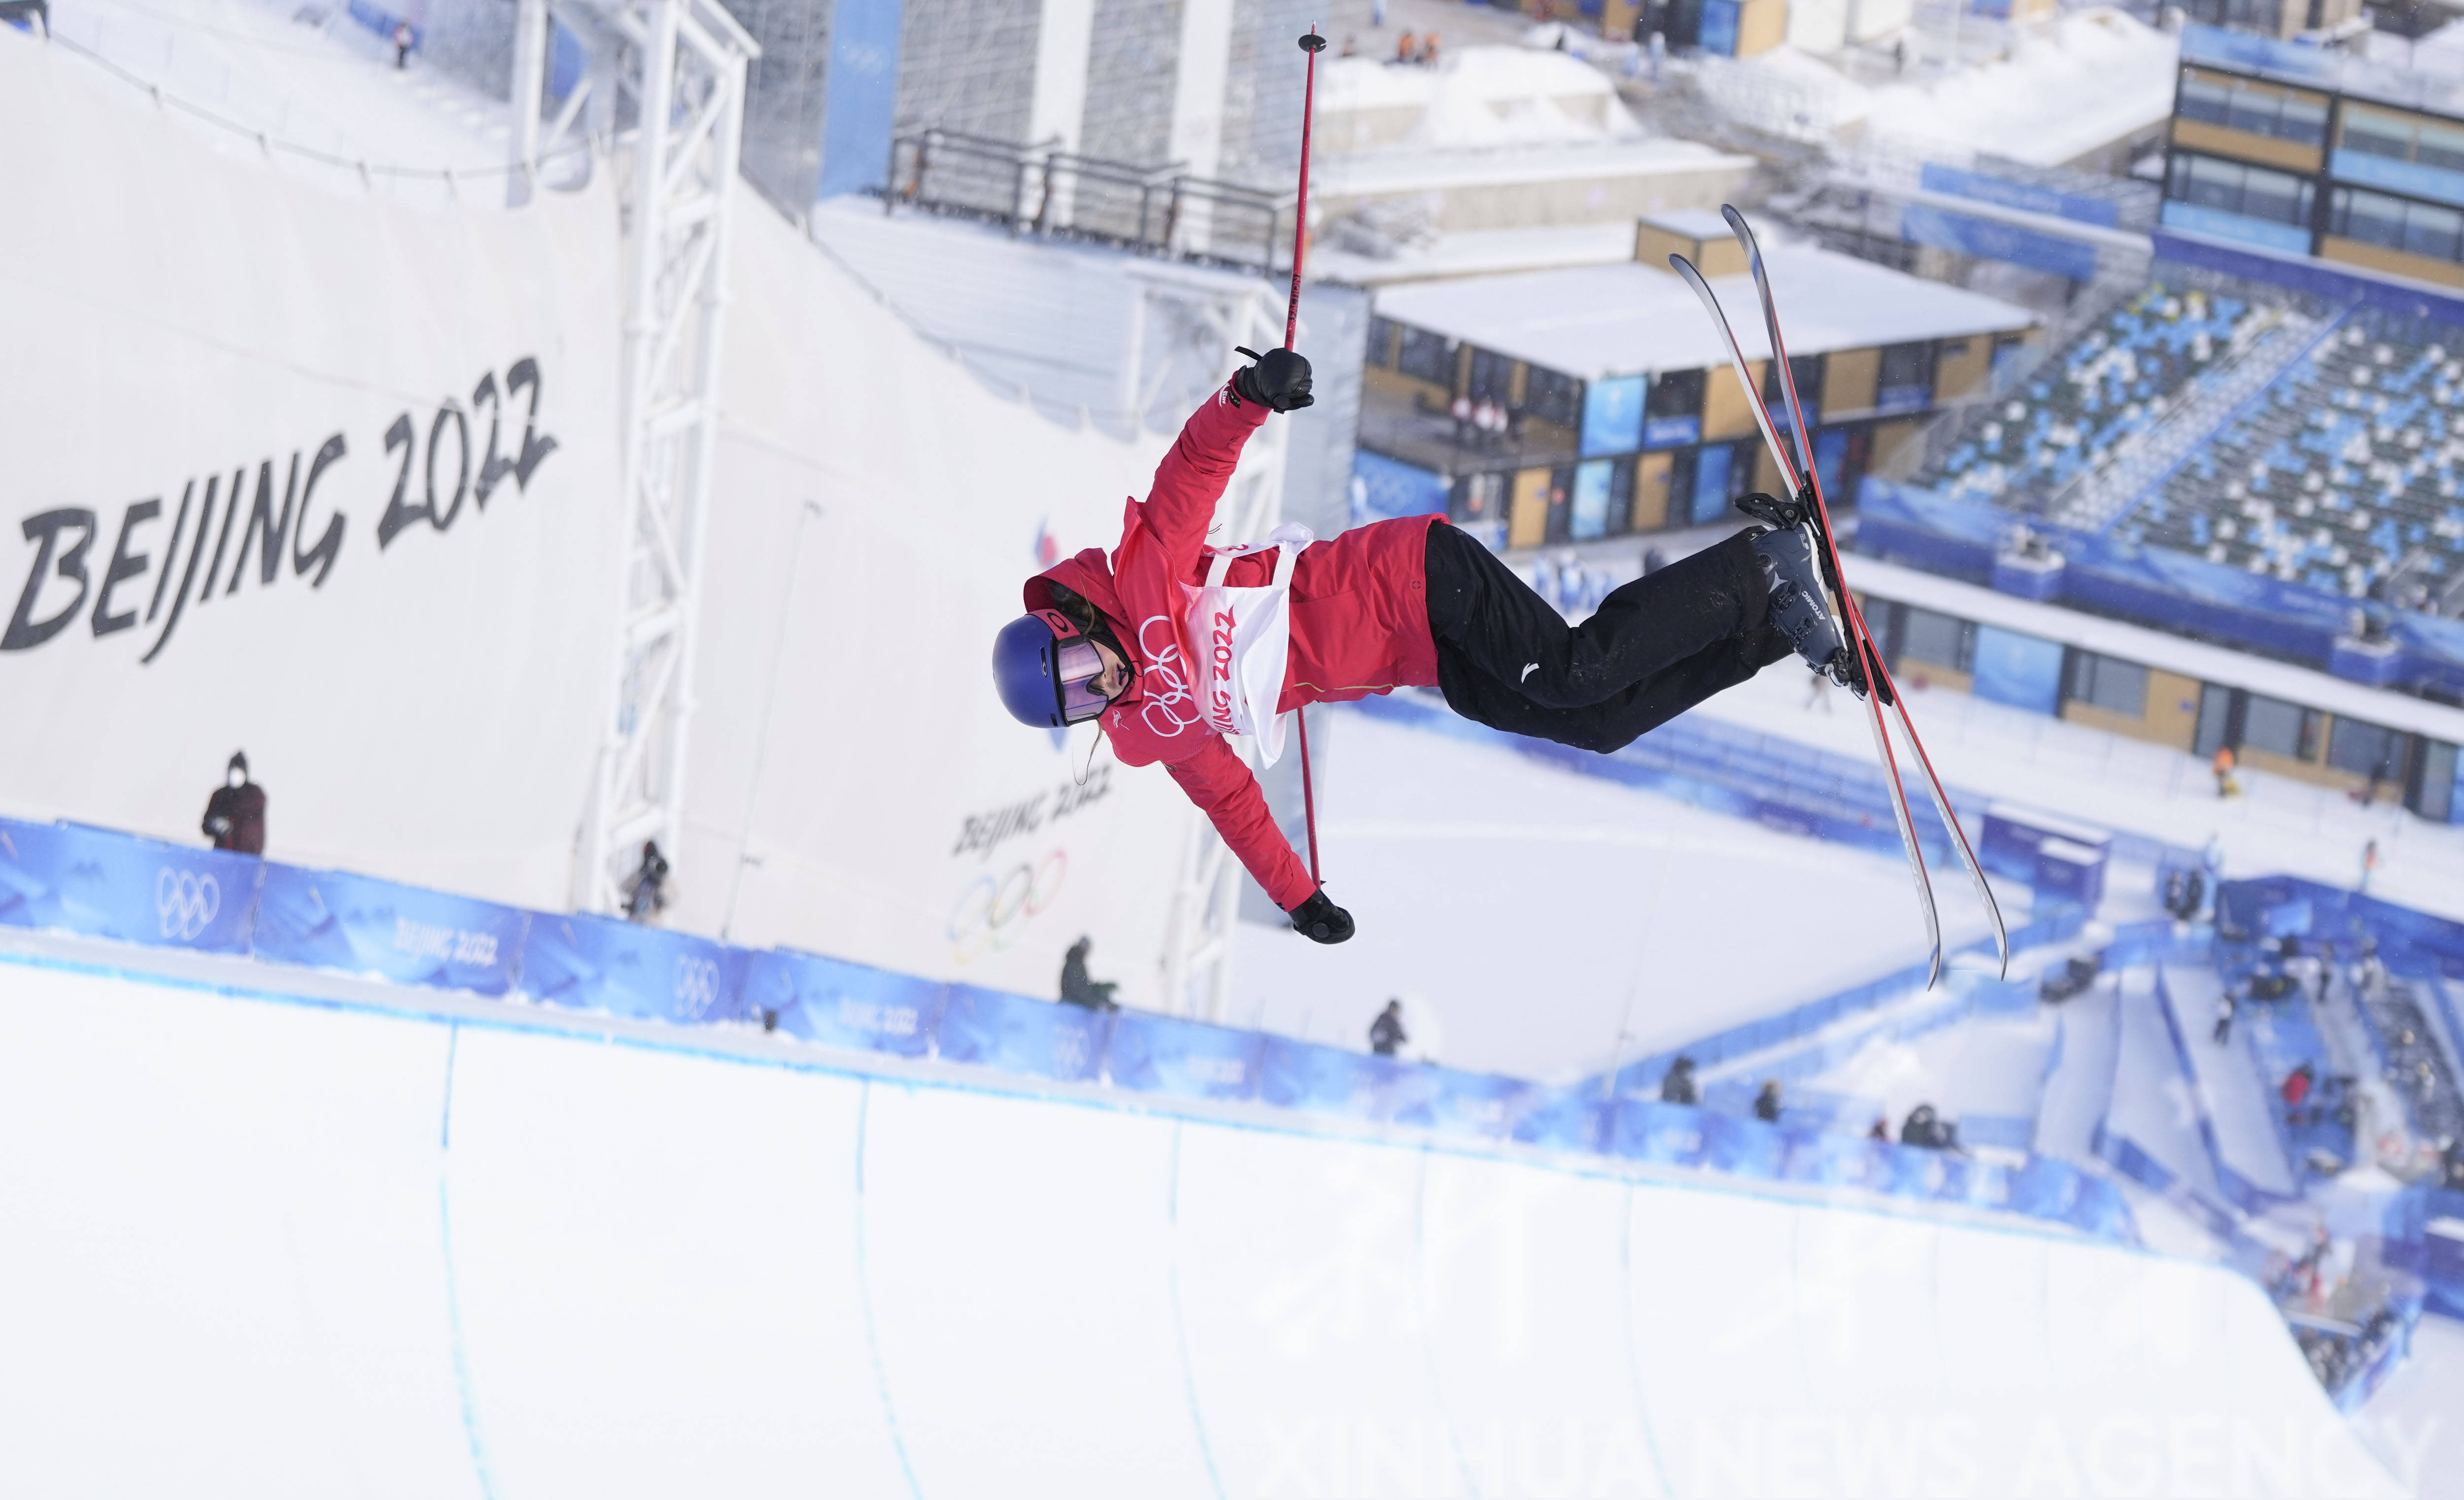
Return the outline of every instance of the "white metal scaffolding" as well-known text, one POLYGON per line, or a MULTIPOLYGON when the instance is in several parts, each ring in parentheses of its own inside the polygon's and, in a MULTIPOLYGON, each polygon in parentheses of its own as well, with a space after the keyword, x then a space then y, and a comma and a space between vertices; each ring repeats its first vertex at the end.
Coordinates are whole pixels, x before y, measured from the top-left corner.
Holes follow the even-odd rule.
POLYGON ((679 842, 693 687, 693 650, 715 435, 730 222, 737 188, 747 68, 759 48, 715 0, 521 0, 516 45, 514 172, 508 196, 521 203, 538 185, 569 185, 587 176, 587 153, 572 143, 605 143, 618 170, 626 231, 619 514, 623 536, 615 585, 618 622, 605 730, 578 847, 573 897, 580 910, 613 911, 648 840, 671 852, 679 842), (588 66, 552 116, 546 88, 551 16, 580 42, 588 66))
MULTIPOLYGON (((1178 867, 1162 954, 1164 1006, 1173 1013, 1222 1022, 1230 998, 1231 950, 1239 915, 1243 869, 1203 813, 1193 810, 1178 867)), ((1283 305, 1263 289, 1235 295, 1195 284, 1170 286, 1168 277, 1148 273, 1137 328, 1147 327, 1147 302, 1171 298, 1222 350, 1238 344, 1264 350, 1281 344, 1283 305)), ((1287 454, 1285 423, 1271 420, 1246 446, 1242 464, 1219 504, 1210 540, 1222 545, 1262 540, 1281 518, 1287 454)), ((1232 742, 1256 772, 1255 743, 1244 737, 1232 742)), ((1143 355, 1133 352, 1133 377, 1143 367, 1143 355)), ((1285 755, 1299 754, 1297 743, 1287 738, 1285 755)), ((1236 356, 1222 373, 1246 362, 1236 356)))

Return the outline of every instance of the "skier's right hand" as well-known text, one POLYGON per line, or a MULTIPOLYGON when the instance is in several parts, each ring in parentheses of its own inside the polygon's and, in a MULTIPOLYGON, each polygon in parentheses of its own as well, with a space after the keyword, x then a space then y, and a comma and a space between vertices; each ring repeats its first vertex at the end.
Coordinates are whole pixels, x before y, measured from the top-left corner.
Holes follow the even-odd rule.
POLYGON ((1330 900, 1321 887, 1289 912, 1292 928, 1320 944, 1342 943, 1353 935, 1354 925, 1350 914, 1330 900))
POLYGON ((1236 372, 1232 378, 1233 392, 1243 400, 1255 403, 1277 412, 1288 412, 1313 404, 1311 367, 1307 360, 1292 350, 1277 348, 1256 357, 1257 363, 1236 372))

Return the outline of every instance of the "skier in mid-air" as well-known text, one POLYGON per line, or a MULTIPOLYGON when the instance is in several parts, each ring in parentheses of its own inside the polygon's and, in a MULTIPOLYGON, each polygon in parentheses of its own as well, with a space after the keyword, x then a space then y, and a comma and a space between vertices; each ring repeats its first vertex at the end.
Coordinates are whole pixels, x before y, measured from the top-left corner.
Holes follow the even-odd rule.
POLYGON ((1240 370, 1193 414, 1159 465, 1147 501, 1130 500, 1118 547, 1087 549, 1026 580, 1023 614, 998 632, 992 658, 996 687, 1011 715, 1039 729, 1097 720, 1121 762, 1134 767, 1160 761, 1298 931, 1322 943, 1344 942, 1355 930, 1273 824, 1257 783, 1223 736, 1257 734, 1269 762, 1281 752, 1281 716, 1309 703, 1356 699, 1405 686, 1437 687, 1456 713, 1498 729, 1607 754, 1793 651, 1822 671, 1844 659, 1841 630, 1825 601, 1812 539, 1804 527, 1754 528, 1619 586, 1578 627, 1568 622, 1479 541, 1436 515, 1385 519, 1315 542, 1299 527, 1279 527, 1267 548, 1212 549, 1205 535, 1247 437, 1269 417, 1312 404, 1310 365, 1295 352, 1275 348, 1240 370))

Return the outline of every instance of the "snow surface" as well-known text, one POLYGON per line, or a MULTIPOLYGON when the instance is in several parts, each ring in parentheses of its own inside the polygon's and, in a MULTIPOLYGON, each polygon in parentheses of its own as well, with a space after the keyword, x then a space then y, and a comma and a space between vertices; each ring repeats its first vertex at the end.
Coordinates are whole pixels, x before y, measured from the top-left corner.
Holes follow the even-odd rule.
MULTIPOLYGON (((1379 314, 1580 378, 1727 366, 1729 348, 1687 284, 1669 268, 1631 262, 1451 280, 1383 290, 1376 296, 1379 314)), ((1819 249, 1774 244, 1765 253, 1776 300, 1791 313, 1785 338, 1793 357, 1917 339, 2024 329, 2035 322, 2034 314, 1996 299, 1819 249)), ((1710 277, 1748 360, 1767 359, 1770 351, 1749 275, 1710 277)))
POLYGON ((1589 64, 1562 54, 1502 46, 1478 46, 1447 51, 1439 68, 1396 65, 1370 57, 1339 58, 1325 65, 1319 84, 1316 143, 1330 161, 1353 148, 1346 116, 1370 111, 1418 111, 1417 120, 1399 143, 1419 147, 1468 148, 1639 139, 1646 133, 1620 102, 1608 77, 1589 64))
POLYGON ((502 177, 511 134, 509 107, 415 58, 407 69, 394 69, 390 44, 349 17, 341 4, 299 5, 275 0, 55 0, 51 22, 55 37, 157 86, 173 99, 231 122, 217 125, 187 107, 165 106, 165 115, 223 154, 271 160, 283 171, 342 193, 376 192, 430 207, 503 204, 502 177), (456 189, 442 181, 376 171, 363 179, 357 163, 431 172, 450 168, 470 178, 456 189), (259 132, 273 142, 341 158, 341 165, 258 144, 259 132))
POLYGON ((2237 1023, 2222 1046, 2212 1041, 2216 1001, 2222 992, 2221 979, 2211 968, 2168 965, 2164 970, 2176 1022, 2182 1028, 2201 1102, 2225 1164, 2263 1191, 2290 1196, 2296 1187, 2282 1145, 2272 1122, 2270 1097, 2257 1062, 2250 1048, 2246 1027, 2237 1023))
POLYGON ((1972 1019, 1904 1042, 1878 1036, 1841 1065, 1805 1082, 1804 1091, 1844 1096, 1861 1106, 1855 1115, 1839 1120, 1841 1128, 1862 1128, 1876 1114, 1888 1120, 1894 1134, 1915 1105, 1929 1102, 1947 1120, 1988 1115, 2006 1120, 2035 1120, 2042 1099, 2045 1066, 2055 1035, 2057 1012, 2045 1008, 2023 1017, 1972 1019))
MULTIPOLYGON (((2228 879, 2286 872, 2340 886, 2356 880, 2364 843, 2376 838, 2385 862, 2372 882, 2373 895, 2464 920, 2464 827, 2432 825, 2390 803, 2364 808, 2338 790, 2246 768, 2237 772, 2243 795, 2219 801, 2205 764, 2185 753, 1948 691, 1926 691, 1913 670, 1904 680, 1910 710, 1940 775, 1951 786, 2197 849, 2212 835, 2221 842, 2228 879)), ((1871 756, 1871 732, 1853 699, 1835 694, 1809 709, 1805 675, 1782 664, 1694 710, 1710 717, 1859 757, 1871 756)))
POLYGON ((1875 136, 2002 156, 2037 165, 2057 165, 2170 117, 2179 48, 2175 38, 2115 9, 2063 14, 2047 27, 2015 33, 2008 59, 1964 70, 1937 81, 1893 83, 1871 90, 1866 112, 1868 128, 1875 136))
POLYGON ((2179 1423, 2290 1434, 2297 1493, 2396 1493, 2324 1398, 2265 1297, 2241 1276, 2077 1240, 1622 1177, 1476 1147, 1298 1134, 1287 1118, 1189 1118, 970 1087, 954 1076, 819 1070, 792 1043, 748 1036, 741 1057, 607 1041, 583 1027, 457 1024, 435 1014, 295 1003, 250 984, 222 990, 0 959, 0 1188, 21 1231, 0 1237, 0 1488, 25 1495, 473 1496, 1262 1496, 1276 1494, 2020 1493, 2032 1475, 2094 1473, 2117 1442, 2148 1454, 2161 1493, 2191 1488, 2142 1434, 2179 1423))
POLYGON ((1693 64, 1706 98, 1731 114, 1787 134, 1850 132, 1865 154, 1965 162, 1981 152, 2043 165, 2060 165, 2170 117, 2179 47, 2175 38, 2115 9, 2069 11, 2045 26, 2010 30, 2008 50, 1991 60, 1935 73, 1913 46, 1911 76, 1870 86, 1846 76, 1843 63, 1783 46, 1749 59, 1705 58, 1693 64))
POLYGON ((2400 1482, 2423 1500, 2464 1500, 2464 1323, 2438 1316, 2424 1317, 2413 1332, 2409 1357, 2362 1408, 2354 1423, 2359 1435, 2400 1482))
MULTIPOLYGON (((1353 913, 1359 933, 1343 946, 1320 947, 1283 928, 1243 923, 1236 945, 1229 1022, 1359 1048, 1372 1019, 1392 996, 1417 996, 1442 1018, 1448 1066, 1563 1081, 1870 980, 1923 959, 1925 939, 1903 861, 1713 815, 1679 802, 1545 765, 1503 745, 1484 745, 1342 710, 1318 789, 1320 850, 1331 894, 1353 913)), ((1963 888, 1942 894, 1946 942, 1954 947, 1985 936, 1984 916, 1963 888)))

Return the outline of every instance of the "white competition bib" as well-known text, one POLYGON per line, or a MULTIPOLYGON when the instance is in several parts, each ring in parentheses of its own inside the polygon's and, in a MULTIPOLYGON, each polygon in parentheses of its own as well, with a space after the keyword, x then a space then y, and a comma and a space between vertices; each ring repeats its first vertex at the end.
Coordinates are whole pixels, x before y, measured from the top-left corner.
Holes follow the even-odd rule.
POLYGON ((1215 733, 1256 735, 1266 766, 1279 759, 1284 738, 1283 718, 1276 710, 1288 663, 1288 587, 1298 554, 1315 540, 1309 530, 1298 522, 1286 522, 1269 533, 1267 543, 1215 552, 1203 587, 1180 585, 1185 598, 1184 632, 1198 673, 1197 689, 1202 721, 1215 733), (1270 545, 1280 552, 1269 586, 1233 587, 1223 585, 1232 561, 1270 545))

